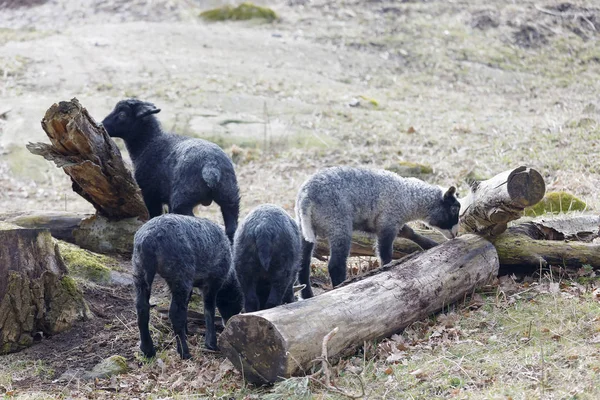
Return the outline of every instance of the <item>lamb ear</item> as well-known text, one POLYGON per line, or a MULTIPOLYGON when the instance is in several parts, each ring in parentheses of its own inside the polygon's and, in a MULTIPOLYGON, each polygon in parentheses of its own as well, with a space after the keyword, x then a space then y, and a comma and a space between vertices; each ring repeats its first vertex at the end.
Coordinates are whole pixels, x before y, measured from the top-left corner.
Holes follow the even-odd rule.
POLYGON ((456 187, 452 186, 446 191, 446 192, 443 197, 444 200, 449 200, 447 199, 453 198, 456 192, 456 187))
POLYGON ((140 119, 145 117, 149 115, 158 113, 162 110, 157 108, 151 103, 143 103, 140 107, 136 115, 136 118, 140 119))

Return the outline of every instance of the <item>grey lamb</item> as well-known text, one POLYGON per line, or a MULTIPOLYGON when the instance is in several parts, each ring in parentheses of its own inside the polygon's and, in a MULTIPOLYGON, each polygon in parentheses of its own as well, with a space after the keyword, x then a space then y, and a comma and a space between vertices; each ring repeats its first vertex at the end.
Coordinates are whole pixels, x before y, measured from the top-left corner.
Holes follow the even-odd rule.
POLYGON ((241 224, 236 232, 234 242, 234 264, 244 297, 245 313, 269 308, 294 301, 293 286, 298 274, 300 266, 302 241, 299 227, 293 219, 280 207, 270 204, 264 204, 252 210, 241 224))
POLYGON ((214 201, 220 206, 228 237, 232 242, 237 225, 240 197, 236 176, 232 162, 219 146, 206 140, 189 138, 164 132, 155 114, 161 111, 154 104, 134 99, 118 101, 113 111, 101 122, 111 137, 118 137, 123 139, 133 162, 135 171, 135 178, 142 191, 143 198, 151 218, 162 214, 164 204, 168 205, 169 212, 193 216, 193 207, 199 204, 207 206, 214 201))
POLYGON ((230 317, 240 312, 242 308, 242 295, 232 262, 231 246, 223 228, 207 219, 173 214, 166 214, 152 219, 143 225, 135 234, 132 260, 137 297, 136 302, 137 317, 141 343, 140 347, 145 357, 154 357, 155 351, 149 330, 150 303, 151 287, 156 273, 163 277, 167 283, 172 295, 169 315, 177 341, 177 350, 182 358, 191 358, 186 338, 187 326, 187 310, 193 287, 199 287, 203 294, 205 321, 206 325, 205 344, 208 349, 218 350, 214 321, 216 304, 225 324, 230 317))
POLYGON ((398 236, 407 237, 426 249, 435 246, 435 242, 417 234, 404 223, 411 221, 420 220, 442 231, 446 237, 454 237, 457 231, 460 205, 455 196, 456 187, 451 187, 445 192, 439 187, 414 178, 403 178, 392 172, 348 167, 332 167, 317 172, 302 185, 297 196, 295 212, 304 237, 302 263, 299 279, 300 283, 307 285, 302 291, 302 297, 307 298, 313 295, 309 282, 311 257, 316 237, 324 237, 329 241, 330 251, 328 270, 334 287, 346 280, 346 262, 350 251, 352 232, 358 230, 376 234, 378 253, 382 266, 392 261, 392 247, 394 239, 398 236))

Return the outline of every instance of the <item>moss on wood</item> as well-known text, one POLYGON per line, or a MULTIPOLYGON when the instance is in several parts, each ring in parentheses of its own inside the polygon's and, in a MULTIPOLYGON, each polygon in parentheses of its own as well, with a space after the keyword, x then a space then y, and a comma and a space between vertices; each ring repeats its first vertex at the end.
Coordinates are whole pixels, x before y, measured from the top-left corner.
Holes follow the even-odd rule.
POLYGON ((106 284, 110 282, 111 276, 111 270, 106 266, 112 262, 109 257, 99 255, 70 244, 59 242, 59 246, 60 252, 71 275, 79 277, 93 282, 99 284, 106 284))
POLYGON ((583 211, 588 209, 587 204, 582 200, 567 192, 561 191, 557 192, 548 192, 540 202, 531 207, 527 207, 523 213, 527 216, 535 216, 550 213, 556 214, 577 211, 583 211))

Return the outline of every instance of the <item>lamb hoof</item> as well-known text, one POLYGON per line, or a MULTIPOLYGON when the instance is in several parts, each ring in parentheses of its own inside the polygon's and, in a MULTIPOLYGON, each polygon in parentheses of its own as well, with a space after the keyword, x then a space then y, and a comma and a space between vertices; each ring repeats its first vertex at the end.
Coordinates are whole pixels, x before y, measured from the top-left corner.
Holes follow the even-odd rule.
POLYGON ((205 347, 209 350, 217 352, 221 350, 219 348, 215 343, 214 345, 206 343, 205 342, 205 347))
POLYGON ((186 354, 181 354, 181 358, 185 360, 190 359, 192 359, 192 355, 189 353, 184 353, 186 354))
POLYGON ((150 359, 155 357, 156 356, 156 352, 154 348, 150 348, 152 349, 146 350, 142 349, 142 354, 143 352, 144 357, 150 359))

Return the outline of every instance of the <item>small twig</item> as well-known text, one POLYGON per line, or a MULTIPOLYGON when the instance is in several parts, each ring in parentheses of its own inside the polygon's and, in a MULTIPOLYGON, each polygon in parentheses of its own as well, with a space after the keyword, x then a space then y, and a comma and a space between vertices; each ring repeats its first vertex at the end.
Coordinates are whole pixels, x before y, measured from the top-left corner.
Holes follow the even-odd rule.
POLYGON ((115 318, 131 333, 135 332, 126 324, 120 319, 118 315, 115 315, 115 318))
MULTIPOLYGON (((451 362, 457 366, 466 376, 471 382, 474 382, 473 378, 471 376, 460 364, 453 360, 449 358, 444 356, 443 359, 444 359, 451 362)), ((462 360, 464 359, 464 356, 462 356, 460 361, 462 364, 462 360)))
POLYGON ((321 367, 318 371, 311 375, 311 377, 323 373, 325 376, 327 385, 330 385, 330 374, 328 358, 327 353, 327 346, 330 339, 339 331, 339 327, 335 327, 331 332, 324 336, 322 343, 322 351, 321 356, 314 360, 322 362, 321 367))
POLYGON ((356 373, 351 373, 357 377, 361 387, 361 393, 357 395, 345 392, 338 388, 332 385, 328 385, 317 379, 312 376, 308 376, 310 380, 323 386, 328 390, 335 393, 345 396, 352 399, 360 399, 365 397, 365 391, 364 382, 362 378, 356 373))
POLYGON ((565 14, 557 12, 555 12, 539 6, 538 5, 534 5, 535 9, 542 13, 558 17, 562 17, 569 16, 569 14, 565 14))
POLYGON ((582 15, 580 17, 589 24, 591 28, 593 31, 597 31, 595 26, 586 16, 582 15))
POLYGON ((354 399, 363 398, 365 394, 364 383, 361 378, 361 377, 355 374, 359 379, 361 387, 361 394, 357 395, 346 392, 336 387, 331 381, 331 373, 330 368, 331 366, 328 360, 328 355, 327 346, 329 341, 340 330, 337 326, 324 337, 322 343, 322 355, 313 361, 321 361, 321 367, 319 370, 308 377, 310 380, 323 386, 329 391, 354 399), (324 382, 314 377, 322 373, 325 377, 324 382))
POLYGON ((318 135, 315 130, 312 130, 311 132, 315 138, 316 138, 323 144, 327 147, 330 147, 329 144, 318 135))

